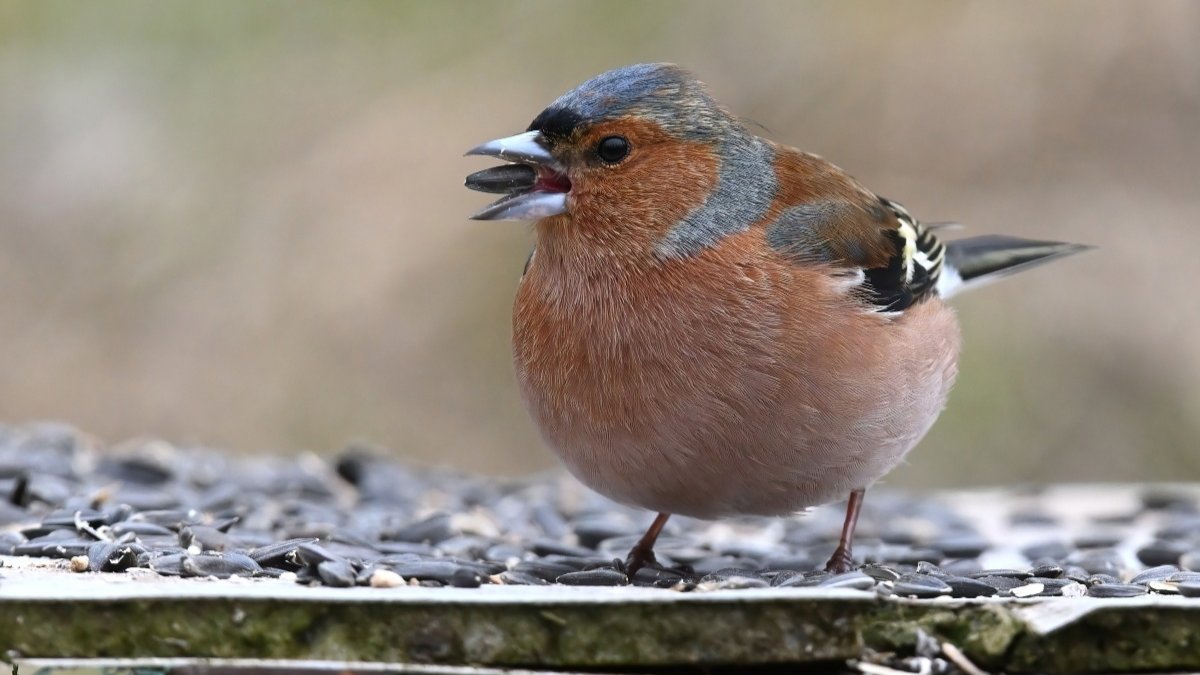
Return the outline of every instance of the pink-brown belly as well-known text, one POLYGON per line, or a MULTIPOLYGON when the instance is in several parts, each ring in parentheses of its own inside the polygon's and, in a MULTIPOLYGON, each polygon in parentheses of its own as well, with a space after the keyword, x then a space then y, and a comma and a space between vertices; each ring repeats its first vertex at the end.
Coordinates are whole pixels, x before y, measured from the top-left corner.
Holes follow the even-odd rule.
POLYGON ((898 464, 935 421, 953 381, 959 344, 954 314, 936 298, 913 307, 900 317, 888 318, 846 305, 846 299, 809 291, 807 298, 779 292, 781 283, 804 285, 802 273, 774 279, 744 277, 733 283, 679 289, 613 288, 590 297, 549 291, 543 280, 527 278, 519 291, 514 312, 514 363, 523 398, 544 439, 580 481, 616 501, 652 510, 703 518, 753 514, 780 515, 841 498, 851 490, 867 487, 898 464))

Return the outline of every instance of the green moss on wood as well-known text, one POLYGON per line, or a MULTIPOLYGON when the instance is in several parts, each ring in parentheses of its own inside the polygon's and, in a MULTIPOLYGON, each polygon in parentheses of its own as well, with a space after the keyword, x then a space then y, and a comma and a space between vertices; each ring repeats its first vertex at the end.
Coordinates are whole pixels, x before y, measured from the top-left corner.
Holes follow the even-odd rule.
POLYGON ((1011 654, 1009 670, 1015 672, 1046 672, 1063 673, 1149 671, 1194 671, 1200 668, 1200 605, 1188 602, 1188 606, 1113 606, 1088 614, 1060 629, 1044 635, 1027 634, 1015 641, 1011 654))
POLYGON ((1200 604, 1172 608, 1136 607, 1098 611, 1048 635, 1033 634, 1006 603, 929 603, 880 600, 757 598, 750 591, 738 597, 657 603, 497 602, 479 604, 205 598, 96 601, 9 601, 0 606, 0 651, 24 657, 191 657, 336 660, 549 667, 621 667, 693 664, 760 664, 835 661, 859 657, 864 650, 912 652, 919 631, 956 645, 979 666, 992 670, 1053 672, 1200 669, 1200 604))
POLYGON ((0 616, 0 648, 28 657, 132 657, 175 656, 338 659, 428 663, 592 665, 783 661, 850 658, 858 654, 862 645, 853 626, 872 610, 870 603, 814 602, 643 603, 586 605, 578 603, 550 604, 412 605, 403 603, 242 601, 205 599, 185 601, 55 602, 8 602, 0 616))

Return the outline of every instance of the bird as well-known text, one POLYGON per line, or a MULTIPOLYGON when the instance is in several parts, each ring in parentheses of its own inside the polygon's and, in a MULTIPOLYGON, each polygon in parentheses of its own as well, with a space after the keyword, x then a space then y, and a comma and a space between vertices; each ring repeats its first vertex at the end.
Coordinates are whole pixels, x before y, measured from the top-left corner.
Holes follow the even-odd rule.
POLYGON ((522 398, 544 441, 581 483, 617 502, 658 514, 622 563, 630 579, 640 568, 659 566, 653 546, 671 514, 709 520, 743 516, 788 517, 816 506, 848 499, 842 533, 825 569, 841 573, 854 568, 853 537, 866 490, 905 459, 940 415, 957 374, 961 330, 947 299, 958 292, 1090 248, 1085 245, 994 235, 942 240, 945 224, 923 224, 897 202, 879 196, 824 158, 761 138, 717 102, 695 75, 672 63, 629 65, 600 74, 551 102, 523 132, 478 145, 466 153, 506 162, 467 176, 467 188, 502 195, 471 218, 532 221, 535 241, 516 291, 512 323, 513 364, 522 398))

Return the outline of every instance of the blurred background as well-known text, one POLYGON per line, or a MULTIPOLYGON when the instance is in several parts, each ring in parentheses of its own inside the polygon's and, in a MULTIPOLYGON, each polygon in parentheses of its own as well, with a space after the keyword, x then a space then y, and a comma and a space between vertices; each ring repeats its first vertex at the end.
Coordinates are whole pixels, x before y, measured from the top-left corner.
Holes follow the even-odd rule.
POLYGON ((941 422, 888 484, 922 486, 1083 480, 1200 479, 1200 308, 1195 288, 1200 237, 1200 2, 819 3, 575 2, 78 2, 3 0, 0 4, 0 421, 64 420, 109 441, 147 435, 247 452, 335 451, 351 440, 369 441, 408 459, 513 475, 554 465, 518 401, 509 360, 510 301, 532 237, 524 224, 467 221, 489 198, 462 189, 463 176, 488 164, 461 154, 478 142, 518 132, 554 97, 600 71, 635 61, 675 61, 696 72, 728 108, 763 127, 767 136, 826 156, 924 220, 964 221, 971 230, 1091 243, 1101 248, 958 299, 966 343, 959 385, 941 422))

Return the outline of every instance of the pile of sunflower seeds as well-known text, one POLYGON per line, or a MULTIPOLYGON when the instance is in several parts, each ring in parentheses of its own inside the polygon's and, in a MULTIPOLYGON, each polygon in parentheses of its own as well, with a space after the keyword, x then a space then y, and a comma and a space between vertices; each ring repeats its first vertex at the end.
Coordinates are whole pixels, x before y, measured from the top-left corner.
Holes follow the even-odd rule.
POLYGON ((64 568, 83 573, 118 573, 144 567, 162 575, 200 578, 279 577, 310 585, 391 587, 404 585, 474 587, 486 584, 643 586, 687 591, 772 588, 845 588, 913 598, 1083 596, 1125 598, 1154 593, 1200 597, 1200 489, 1145 489, 1127 509, 1092 512, 1076 504, 1066 514, 1038 489, 1010 490, 1004 500, 987 497, 951 500, 875 491, 866 500, 855 549, 861 568, 841 575, 820 571, 837 540, 843 512, 835 505, 789 519, 745 519, 712 523, 679 518, 670 521, 656 548, 661 568, 641 570, 630 580, 620 562, 653 516, 606 501, 559 474, 505 481, 405 465, 363 447, 349 447, 334 457, 240 458, 203 448, 184 448, 157 441, 132 442, 109 449, 63 425, 0 427, 0 555, 62 559, 64 568))

